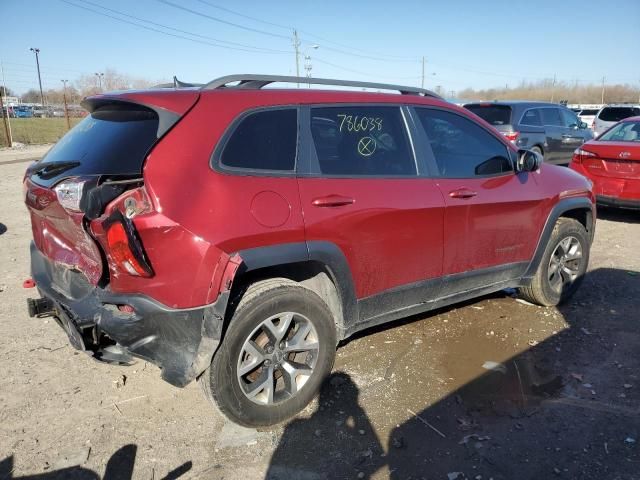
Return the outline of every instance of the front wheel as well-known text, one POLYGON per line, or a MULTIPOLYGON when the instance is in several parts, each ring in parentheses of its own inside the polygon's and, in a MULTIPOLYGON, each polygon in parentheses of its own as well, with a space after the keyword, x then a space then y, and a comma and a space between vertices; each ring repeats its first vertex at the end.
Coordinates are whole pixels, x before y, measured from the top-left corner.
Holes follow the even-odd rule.
POLYGON ((200 380, 206 395, 226 417, 235 423, 248 427, 269 426, 290 418, 304 408, 316 395, 325 377, 330 373, 335 356, 336 336, 333 317, 325 303, 312 291, 289 279, 277 278, 254 283, 243 295, 235 311, 221 345, 215 355, 212 364, 203 374, 200 380))
POLYGON ((519 289, 522 297, 541 306, 554 306, 565 301, 576 291, 583 279, 588 265, 590 249, 590 243, 586 229, 580 222, 570 218, 560 218, 554 228, 537 271, 530 285, 519 289))

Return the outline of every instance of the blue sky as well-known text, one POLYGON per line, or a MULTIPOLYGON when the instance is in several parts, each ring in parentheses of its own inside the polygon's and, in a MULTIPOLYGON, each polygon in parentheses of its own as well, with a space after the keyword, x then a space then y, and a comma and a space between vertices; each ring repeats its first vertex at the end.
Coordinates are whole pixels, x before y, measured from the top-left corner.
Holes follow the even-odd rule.
MULTIPOLYGON (((554 77, 567 82, 599 83, 604 75, 608 83, 628 83, 640 87, 640 0, 617 0, 615 4, 580 0, 494 1, 451 0, 443 1, 357 1, 335 0, 311 1, 135 0, 0 0, 0 59, 3 64, 7 86, 21 93, 37 86, 35 59, 29 48, 39 47, 44 88, 59 88, 61 78, 75 80, 78 76, 113 68, 123 73, 155 80, 170 79, 174 74, 186 81, 202 82, 230 73, 296 74, 291 36, 294 26, 299 32, 303 50, 312 56, 313 76, 420 85, 422 55, 426 56, 426 88, 441 85, 447 91, 503 85, 554 77), (129 24, 103 15, 124 19, 129 24)), ((302 57, 300 71, 304 74, 302 57)))

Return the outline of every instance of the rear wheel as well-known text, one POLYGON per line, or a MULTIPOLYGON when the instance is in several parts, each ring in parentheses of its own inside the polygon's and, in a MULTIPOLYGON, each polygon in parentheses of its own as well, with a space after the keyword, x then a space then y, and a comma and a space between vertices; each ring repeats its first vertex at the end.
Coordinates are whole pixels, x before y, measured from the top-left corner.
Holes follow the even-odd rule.
POLYGON ((579 222, 570 218, 560 218, 554 228, 537 271, 530 286, 520 288, 521 296, 534 303, 544 306, 553 306, 563 302, 573 295, 583 280, 588 264, 590 249, 590 244, 586 228, 579 222))
POLYGON ((313 292, 290 280, 278 278, 257 282, 248 289, 238 304, 222 343, 209 368, 201 377, 201 383, 206 395, 226 417, 238 424, 250 427, 273 425, 289 418, 304 408, 316 395, 324 378, 330 373, 335 356, 336 336, 333 318, 325 303, 313 292))
POLYGON ((530 150, 537 153, 544 159, 544 154, 542 150, 539 146, 535 146, 530 149, 530 150))

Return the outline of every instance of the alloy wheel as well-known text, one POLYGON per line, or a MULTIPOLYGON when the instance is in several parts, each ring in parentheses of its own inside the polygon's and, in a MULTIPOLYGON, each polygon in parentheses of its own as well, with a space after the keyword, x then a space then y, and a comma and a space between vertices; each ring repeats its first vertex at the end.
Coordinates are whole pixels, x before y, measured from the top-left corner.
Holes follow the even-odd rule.
POLYGON ((582 247, 577 237, 569 236, 561 240, 556 246, 550 258, 548 269, 548 278, 551 288, 560 294, 564 287, 569 285, 575 281, 579 274, 583 259, 582 247))
POLYGON ((244 342, 238 358, 236 375, 243 393, 252 402, 263 405, 273 405, 294 397, 309 379, 313 373, 318 358, 319 348, 319 339, 315 328, 308 318, 296 312, 284 312, 265 319, 252 332, 244 342))

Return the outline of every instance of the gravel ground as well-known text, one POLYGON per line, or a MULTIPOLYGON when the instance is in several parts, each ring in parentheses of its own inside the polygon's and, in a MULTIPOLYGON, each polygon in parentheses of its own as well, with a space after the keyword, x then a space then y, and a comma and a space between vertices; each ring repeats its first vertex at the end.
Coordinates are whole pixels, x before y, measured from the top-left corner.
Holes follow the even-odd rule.
POLYGON ((334 372, 317 400, 294 420, 270 430, 258 431, 240 428, 226 422, 209 405, 195 383, 181 390, 160 381, 158 368, 142 361, 128 368, 103 365, 72 349, 53 319, 28 319, 24 300, 34 292, 21 287, 28 274, 29 219, 21 200, 21 179, 27 163, 0 163, 0 189, 3 193, 0 211, 0 384, 0 478, 82 478, 349 479, 353 478, 396 479, 640 479, 640 248, 640 213, 601 210, 588 276, 572 302, 559 308, 541 308, 518 301, 505 292, 367 332, 339 347, 334 372))

